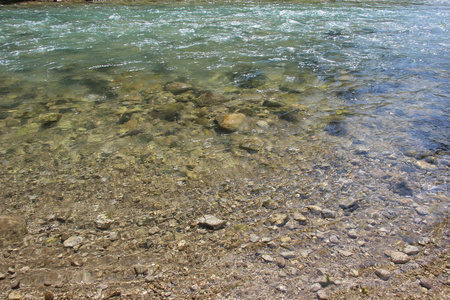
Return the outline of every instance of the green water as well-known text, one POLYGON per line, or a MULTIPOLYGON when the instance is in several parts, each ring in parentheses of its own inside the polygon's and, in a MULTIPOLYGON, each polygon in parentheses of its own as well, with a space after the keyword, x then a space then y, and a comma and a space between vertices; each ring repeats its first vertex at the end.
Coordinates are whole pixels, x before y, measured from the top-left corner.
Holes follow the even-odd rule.
MULTIPOLYGON (((198 89, 214 91, 242 104, 273 99, 303 112, 302 121, 290 129, 295 134, 316 135, 333 138, 337 136, 354 144, 377 145, 394 145, 399 151, 448 154, 449 126, 449 5, 444 2, 401 2, 294 4, 285 3, 151 4, 127 5, 105 4, 0 6, 0 97, 1 116, 5 124, 2 128, 4 148, 15 140, 16 130, 24 135, 36 129, 36 118, 44 113, 63 112, 62 131, 105 129, 95 134, 116 134, 108 124, 116 125, 124 103, 146 103, 146 111, 165 101, 160 97, 156 102, 148 99, 168 81, 180 81, 195 85, 198 89), (79 118, 90 119, 95 125, 79 118)), ((145 126, 142 119, 130 128, 145 126)), ((186 115, 199 115, 193 107, 186 115)), ((228 111, 238 110, 228 106, 228 111)))

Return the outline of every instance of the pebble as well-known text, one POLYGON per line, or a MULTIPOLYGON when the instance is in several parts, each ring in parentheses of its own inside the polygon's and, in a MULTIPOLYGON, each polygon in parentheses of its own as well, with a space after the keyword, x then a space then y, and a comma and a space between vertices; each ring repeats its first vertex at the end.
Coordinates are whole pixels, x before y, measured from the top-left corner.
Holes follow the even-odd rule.
POLYGON ((262 128, 267 128, 269 127, 269 123, 268 122, 263 120, 260 120, 256 122, 256 125, 262 128))
POLYGON ((328 295, 327 294, 324 290, 319 290, 317 293, 317 298, 320 300, 325 300, 329 299, 328 295))
POLYGON ((184 250, 184 248, 185 250, 187 246, 187 242, 184 240, 180 240, 177 245, 177 249, 180 251, 184 250))
POLYGON ((230 131, 235 131, 241 127, 246 119, 246 118, 245 114, 239 113, 231 113, 233 114, 228 114, 220 116, 217 117, 216 120, 219 126, 223 129, 230 131))
POLYGON ((99 214, 94 222, 95 225, 97 229, 106 230, 110 228, 110 227, 114 222, 114 220, 109 218, 104 214, 99 214))
POLYGON ((322 208, 316 205, 311 205, 306 207, 309 211, 313 213, 318 214, 322 212, 322 208))
POLYGON ((216 230, 224 228, 226 224, 226 221, 220 219, 212 215, 205 215, 197 219, 197 224, 202 227, 205 227, 209 229, 216 230))
POLYGON ((315 283, 310 286, 310 290, 311 292, 315 292, 319 291, 322 287, 320 283, 315 283))
POLYGON ((119 239, 119 236, 117 232, 112 232, 109 234, 109 238, 111 241, 115 241, 119 239))
POLYGON ((293 219, 301 224, 306 224, 308 219, 307 218, 307 217, 302 214, 297 212, 298 213, 294 213, 292 216, 293 219))
POLYGON ((251 234, 249 237, 250 242, 255 243, 256 243, 260 240, 259 236, 258 236, 255 234, 251 234))
POLYGON ((287 287, 285 285, 281 284, 280 284, 276 287, 276 291, 277 290, 284 293, 285 292, 287 292, 287 287))
POLYGON ((2 280, 6 278, 6 274, 5 273, 1 273, 0 271, 0 280, 2 280))
POLYGON ((276 261, 277 266, 280 268, 284 268, 286 266, 286 262, 285 258, 281 257, 278 257, 276 261))
POLYGON ((148 269, 148 268, 140 264, 137 264, 133 266, 133 270, 136 275, 142 275, 147 273, 148 269))
POLYGON ((419 206, 415 208, 416 212, 420 215, 424 216, 429 214, 429 207, 427 206, 419 206))
POLYGON ((332 235, 331 237, 330 235, 329 241, 334 244, 338 244, 339 243, 339 239, 336 235, 332 235))
POLYGON ((323 209, 321 213, 323 218, 336 218, 337 214, 336 212, 328 209, 323 209))
POLYGON ((409 245, 407 246, 403 249, 403 252, 408 255, 415 255, 419 253, 420 251, 420 249, 418 247, 410 245, 409 245))
POLYGON ((269 222, 273 225, 279 226, 283 226, 288 220, 288 215, 286 214, 281 214, 277 213, 272 215, 271 215, 269 219, 269 222))
POLYGON ((404 264, 408 262, 409 262, 410 259, 409 256, 402 252, 397 251, 393 251, 390 256, 391 256, 391 260, 396 264, 404 264))
POLYGON ((72 236, 63 242, 64 247, 69 248, 75 248, 81 246, 81 245, 83 242, 83 237, 79 236, 72 236))
POLYGON ((160 231, 159 227, 155 226, 154 226, 150 228, 148 232, 149 235, 154 235, 160 232, 160 231))
POLYGON ((297 256, 295 252, 293 251, 283 251, 285 252, 281 252, 280 254, 283 258, 288 259, 292 259, 296 257, 297 256))
POLYGON ((359 200, 353 199, 345 199, 339 203, 339 207, 344 210, 347 211, 351 211, 349 212, 356 210, 359 206, 358 201, 359 203, 359 200))
POLYGON ((44 293, 44 300, 52 300, 54 299, 54 295, 51 291, 47 291, 45 292, 44 293))
POLYGON ((345 250, 342 250, 338 252, 345 257, 349 257, 353 255, 353 252, 345 250))
POLYGON ((14 289, 18 289, 20 286, 20 281, 16 279, 12 281, 11 282, 11 288, 14 289))
POLYGON ((355 239, 358 237, 358 234, 356 230, 354 229, 350 229, 352 230, 349 230, 347 234, 350 238, 355 239))
POLYGON ((273 257, 267 254, 265 254, 260 257, 266 262, 274 262, 275 260, 273 257))
POLYGON ((23 299, 24 295, 19 291, 13 291, 8 295, 8 299, 11 300, 19 300, 23 299))
POLYGON ((432 287, 432 281, 428 278, 421 278, 420 281, 420 285, 425 288, 427 289, 431 289, 432 287))
POLYGON ((377 269, 375 272, 376 275, 381 279, 385 281, 386 281, 390 278, 391 274, 388 270, 382 269, 377 269))
POLYGON ((192 86, 188 84, 174 81, 175 82, 170 82, 165 84, 163 88, 165 89, 163 90, 170 92, 175 95, 177 95, 185 92, 192 89, 192 86))

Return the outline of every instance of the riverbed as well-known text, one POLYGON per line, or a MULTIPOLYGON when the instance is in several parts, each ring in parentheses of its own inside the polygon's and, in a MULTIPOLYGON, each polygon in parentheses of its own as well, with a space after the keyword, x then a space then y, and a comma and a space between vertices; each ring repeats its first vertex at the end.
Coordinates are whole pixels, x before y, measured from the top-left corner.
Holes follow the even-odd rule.
POLYGON ((446 295, 449 289, 448 257, 449 93, 449 5, 444 2, 393 1, 309 3, 76 3, 34 3, 0 7, 0 150, 1 166, 0 219, 3 223, 0 270, 0 296, 31 298, 48 293, 63 299, 122 297, 127 299, 168 298, 266 299, 283 298, 355 299, 367 295, 378 298, 418 295, 432 299, 446 295))

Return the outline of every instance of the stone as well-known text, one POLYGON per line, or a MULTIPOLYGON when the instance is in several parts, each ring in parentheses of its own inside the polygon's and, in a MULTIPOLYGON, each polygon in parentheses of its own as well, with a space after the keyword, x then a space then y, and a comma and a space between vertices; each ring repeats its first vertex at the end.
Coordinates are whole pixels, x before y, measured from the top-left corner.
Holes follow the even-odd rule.
POLYGON ((276 263, 279 268, 284 268, 286 266, 286 262, 285 258, 281 257, 279 257, 276 259, 276 263))
POLYGON ((184 240, 180 240, 177 245, 177 249, 180 251, 182 251, 186 249, 187 247, 187 242, 184 240))
POLYGON ((51 291, 47 291, 45 292, 44 293, 44 300, 52 300, 54 299, 54 295, 51 291))
POLYGON ((315 214, 320 214, 322 212, 322 208, 316 205, 310 205, 306 207, 309 211, 315 214))
POLYGON ((382 269, 377 269, 375 272, 376 275, 381 279, 385 281, 386 281, 390 278, 391 274, 388 270, 382 269))
POLYGON ((97 229, 106 230, 110 228, 110 227, 114 222, 114 220, 109 218, 104 214, 99 214, 94 222, 97 229))
POLYGON ((270 216, 269 220, 268 220, 270 224, 278 226, 282 227, 281 226, 285 225, 288 220, 289 219, 287 214, 275 213, 270 216))
POLYGON ((260 257, 266 262, 274 262, 275 260, 273 257, 267 254, 264 254, 260 257))
POLYGON ((415 208, 415 209, 417 213, 418 214, 422 216, 428 215, 429 213, 429 207, 427 206, 419 206, 415 208))
POLYGON ((24 298, 24 294, 22 292, 18 291, 12 291, 8 296, 8 300, 22 300, 24 298))
POLYGON ((330 243, 337 244, 339 243, 339 238, 335 235, 333 235, 329 237, 329 239, 330 243))
POLYGON ((151 227, 148 231, 149 236, 150 235, 154 235, 160 232, 160 228, 156 226, 151 227))
POLYGON ((345 211, 350 212, 352 212, 356 210, 359 206, 359 200, 350 198, 348 198, 343 200, 339 203, 339 207, 345 211))
POLYGON ((176 102, 174 103, 168 103, 157 108, 152 111, 152 116, 161 120, 164 120, 172 122, 175 121, 182 119, 182 112, 184 109, 184 105, 181 103, 176 102))
POLYGON ((293 251, 283 251, 285 252, 281 252, 280 254, 283 258, 288 259, 292 259, 297 257, 296 253, 293 251))
POLYGON ((302 214, 298 212, 292 215, 292 218, 299 223, 303 225, 305 225, 306 224, 308 220, 307 217, 302 214))
POLYGON ((358 234, 356 230, 354 229, 350 229, 352 230, 349 230, 347 234, 350 238, 355 239, 358 237, 358 234))
POLYGON ((24 217, 9 215, 0 215, 0 248, 10 245, 14 243, 22 242, 24 237, 27 233, 27 225, 24 217))
POLYGON ((200 94, 200 95, 195 101, 196 105, 200 107, 216 105, 219 105, 227 101, 228 99, 222 95, 215 92, 207 91, 209 92, 204 92, 200 94))
POLYGON ((408 255, 415 255, 419 253, 420 251, 420 249, 418 247, 410 245, 409 245, 407 246, 403 249, 403 252, 408 255))
POLYGON ((57 123, 61 118, 62 116, 62 114, 58 113, 49 113, 47 114, 39 115, 38 120, 37 118, 38 123, 40 123, 42 127, 47 128, 45 127, 50 127, 57 123))
POLYGON ((240 149, 248 151, 250 153, 255 153, 260 151, 264 149, 264 141, 259 138, 255 137, 250 137, 250 138, 243 140, 239 145, 239 147, 240 149))
POLYGON ((256 243, 260 240, 259 236, 258 236, 255 234, 251 234, 249 237, 250 242, 255 243, 256 243))
POLYGON ((320 300, 325 300, 329 299, 329 298, 325 290, 319 290, 317 293, 317 298, 320 300))
POLYGON ((246 118, 245 114, 239 113, 230 113, 232 114, 221 115, 216 118, 216 120, 220 128, 224 129, 228 131, 235 131, 239 129, 243 124, 245 122, 246 118))
POLYGON ((310 286, 310 290, 311 292, 315 292, 319 291, 322 287, 320 283, 315 283, 310 286))
POLYGON ((276 287, 276 291, 277 290, 284 293, 287 292, 287 287, 285 285, 281 284, 280 284, 276 287))
POLYGON ((109 235, 110 242, 111 241, 115 241, 119 239, 119 236, 117 232, 111 232, 109 235))
POLYGON ((197 219, 197 224, 198 226, 213 230, 216 230, 224 228, 226 225, 226 221, 220 219, 212 215, 205 215, 197 219))
POLYGON ((427 289, 431 289, 432 287, 432 282, 430 278, 421 278, 419 283, 420 283, 421 286, 427 289))
POLYGON ((175 95, 178 95, 193 89, 194 88, 190 85, 185 83, 173 81, 174 82, 169 82, 164 85, 163 88, 166 91, 170 92, 175 95))
POLYGON ((404 264, 408 262, 409 262, 410 259, 409 256, 402 252, 397 251, 393 251, 390 256, 391 256, 391 260, 396 264, 404 264))
POLYGON ((140 264, 137 264, 133 266, 133 270, 136 275, 143 275, 147 274, 148 268, 140 264))
POLYGON ((20 281, 17 279, 13 279, 15 280, 11 281, 10 286, 11 284, 11 289, 18 289, 20 286, 20 281))
POLYGON ((6 278, 6 274, 1 272, 0 273, 0 280, 4 280, 6 278))
POLYGON ((72 236, 63 242, 64 247, 69 248, 76 248, 82 245, 83 241, 84 241, 83 237, 79 236, 72 236))
POLYGON ((336 212, 328 209, 323 209, 321 213, 322 217, 325 218, 336 218, 337 214, 336 212))

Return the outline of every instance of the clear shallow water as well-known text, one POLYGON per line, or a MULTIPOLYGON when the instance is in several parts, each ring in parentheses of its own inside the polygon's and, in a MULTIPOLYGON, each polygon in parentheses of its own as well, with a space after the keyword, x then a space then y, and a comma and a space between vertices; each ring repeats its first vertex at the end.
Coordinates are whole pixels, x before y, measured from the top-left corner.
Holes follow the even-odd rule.
POLYGON ((416 149, 433 153, 447 153, 449 142, 449 31, 450 7, 445 3, 380 3, 270 4, 232 4, 60 5, 17 7, 0 7, 0 106, 6 111, 29 102, 60 97, 112 101, 136 92, 137 88, 124 88, 126 82, 138 82, 142 85, 171 80, 182 80, 224 93, 235 87, 267 95, 281 91, 290 91, 297 96, 289 98, 290 104, 308 105, 310 117, 305 121, 310 128, 325 128, 317 118, 335 114, 337 110, 349 111, 345 131, 369 143, 373 142, 393 144, 404 150, 416 149), (262 74, 267 79, 264 84, 253 87, 243 86, 242 76, 256 77, 262 74))

